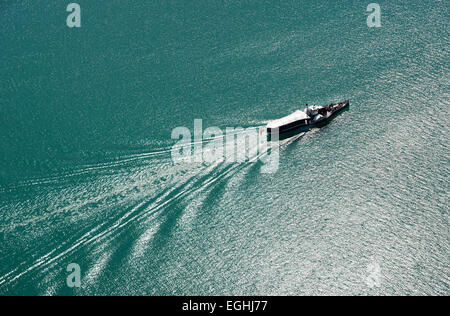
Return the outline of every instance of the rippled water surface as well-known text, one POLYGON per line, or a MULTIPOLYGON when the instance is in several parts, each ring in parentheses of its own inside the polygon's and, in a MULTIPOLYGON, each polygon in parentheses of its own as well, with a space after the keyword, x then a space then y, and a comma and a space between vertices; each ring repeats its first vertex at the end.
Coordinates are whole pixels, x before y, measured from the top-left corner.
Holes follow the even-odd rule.
POLYGON ((382 28, 366 27, 366 1, 175 1, 78 1, 82 9, 82 28, 70 30, 66 25, 66 4, 53 1, 6 1, 0 3, 0 227, 0 294, 79 295, 89 294, 206 295, 305 295, 432 294, 449 295, 449 77, 449 4, 445 1, 382 1, 382 28), (194 119, 203 119, 203 127, 263 127, 269 121, 304 107, 304 103, 321 104, 348 99, 352 108, 322 129, 315 129, 279 144, 280 166, 275 174, 263 174, 261 162, 176 164, 171 160, 172 130, 179 125, 193 129, 194 119), (66 284, 66 266, 75 262, 81 267, 81 288, 70 289, 66 284))

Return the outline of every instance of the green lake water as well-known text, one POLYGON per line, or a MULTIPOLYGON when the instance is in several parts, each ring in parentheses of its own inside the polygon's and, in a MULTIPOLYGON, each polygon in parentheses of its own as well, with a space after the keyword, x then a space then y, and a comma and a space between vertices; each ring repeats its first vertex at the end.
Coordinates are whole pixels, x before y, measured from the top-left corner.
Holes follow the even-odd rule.
POLYGON ((0 251, 0 295, 414 295, 450 295, 449 234, 449 151, 450 7, 448 1, 381 1, 382 28, 369 28, 366 23, 368 1, 279 1, 273 0, 217 1, 172 1, 79 0, 83 27, 70 29, 66 25, 68 1, 4 0, 0 2, 0 251), (322 104, 350 99, 351 109, 321 129, 315 129, 279 144, 279 168, 275 174, 261 173, 262 163, 173 163, 171 131, 181 125, 193 130, 195 119, 203 119, 203 127, 264 127, 267 122, 304 108, 305 103, 322 104), (66 283, 68 264, 77 263, 81 269, 81 288, 69 288, 66 283))

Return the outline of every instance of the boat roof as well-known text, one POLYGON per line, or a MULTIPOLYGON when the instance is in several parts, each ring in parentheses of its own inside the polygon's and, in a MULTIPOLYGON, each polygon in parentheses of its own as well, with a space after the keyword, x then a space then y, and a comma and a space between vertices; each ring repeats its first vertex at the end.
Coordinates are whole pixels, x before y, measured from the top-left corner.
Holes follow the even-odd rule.
POLYGON ((272 128, 272 129, 280 127, 297 121, 308 119, 311 118, 303 111, 299 110, 285 117, 272 121, 268 123, 267 128, 272 128))

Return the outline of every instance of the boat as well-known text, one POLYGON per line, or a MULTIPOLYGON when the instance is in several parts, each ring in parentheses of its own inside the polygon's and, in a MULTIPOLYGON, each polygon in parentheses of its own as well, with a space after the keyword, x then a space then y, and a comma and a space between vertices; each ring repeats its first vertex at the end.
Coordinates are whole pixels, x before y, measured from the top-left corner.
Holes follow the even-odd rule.
POLYGON ((308 106, 303 110, 299 110, 285 117, 269 122, 266 127, 267 134, 270 139, 274 138, 273 136, 278 133, 280 139, 284 139, 305 131, 315 127, 322 127, 328 123, 342 112, 349 109, 350 103, 348 99, 346 101, 338 103, 333 103, 323 106, 308 106))

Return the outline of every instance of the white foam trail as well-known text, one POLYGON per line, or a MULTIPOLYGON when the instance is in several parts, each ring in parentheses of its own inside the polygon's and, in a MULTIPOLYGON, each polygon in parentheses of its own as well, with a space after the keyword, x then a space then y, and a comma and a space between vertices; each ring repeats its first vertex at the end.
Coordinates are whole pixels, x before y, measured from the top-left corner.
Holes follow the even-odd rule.
MULTIPOLYGON (((105 238, 120 229, 133 222, 137 222, 157 212, 176 200, 198 191, 202 191, 225 177, 230 176, 267 154, 267 149, 290 143, 302 136, 302 134, 276 144, 271 143, 264 152, 258 154, 246 163, 234 165, 227 170, 215 177, 205 180, 203 184, 199 187, 193 187, 195 184, 190 184, 188 188, 181 191, 171 198, 166 199, 175 189, 167 192, 161 196, 148 207, 149 200, 143 201, 134 207, 115 222, 114 224, 103 231, 97 233, 106 223, 97 226, 85 234, 75 242, 72 246, 53 257, 51 257, 58 249, 54 249, 45 255, 36 260, 35 263, 28 268, 12 277, 17 272, 17 268, 6 274, 0 278, 0 286, 6 282, 13 282, 30 272, 45 265, 47 266, 74 251, 81 246, 88 245, 105 238)), ((145 245, 154 235, 157 228, 153 228, 146 231, 135 246, 134 252, 136 256, 142 255, 145 250, 145 245)), ((94 266, 100 272, 102 268, 108 261, 109 256, 104 256, 100 263, 94 266)), ((218 163, 207 168, 207 174, 224 163, 218 163)))

